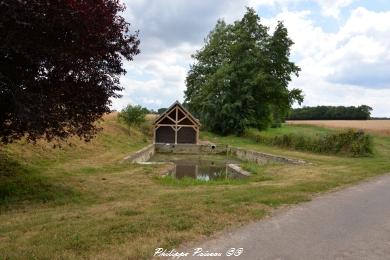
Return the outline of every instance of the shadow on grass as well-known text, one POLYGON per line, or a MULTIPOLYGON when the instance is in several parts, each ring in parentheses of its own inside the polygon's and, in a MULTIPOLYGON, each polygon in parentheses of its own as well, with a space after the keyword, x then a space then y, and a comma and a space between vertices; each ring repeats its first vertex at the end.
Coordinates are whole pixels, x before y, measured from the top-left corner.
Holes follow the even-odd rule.
POLYGON ((41 175, 39 171, 35 168, 27 165, 23 165, 14 159, 1 152, 0 153, 0 211, 8 210, 12 207, 30 204, 33 203, 44 203, 51 202, 57 204, 63 204, 69 202, 81 200, 80 194, 60 183, 56 184, 54 180, 51 178, 41 175))

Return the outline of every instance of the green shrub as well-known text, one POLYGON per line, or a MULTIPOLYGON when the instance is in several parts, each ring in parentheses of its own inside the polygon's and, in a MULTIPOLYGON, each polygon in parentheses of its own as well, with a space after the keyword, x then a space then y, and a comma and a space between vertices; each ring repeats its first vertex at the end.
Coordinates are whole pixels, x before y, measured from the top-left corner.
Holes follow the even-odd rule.
POLYGON ((320 135, 312 136, 305 135, 304 132, 300 133, 289 133, 276 135, 265 132, 261 132, 251 129, 245 132, 245 136, 259 143, 276 146, 298 150, 310 151, 320 153, 343 154, 354 156, 365 156, 373 153, 373 146, 372 137, 364 132, 365 131, 351 129, 328 133, 320 135))
POLYGON ((138 105, 136 106, 128 105, 127 107, 122 110, 121 111, 118 115, 118 118, 128 125, 129 127, 132 126, 140 126, 141 123, 145 122, 145 117, 147 113, 147 109, 142 107, 138 105))

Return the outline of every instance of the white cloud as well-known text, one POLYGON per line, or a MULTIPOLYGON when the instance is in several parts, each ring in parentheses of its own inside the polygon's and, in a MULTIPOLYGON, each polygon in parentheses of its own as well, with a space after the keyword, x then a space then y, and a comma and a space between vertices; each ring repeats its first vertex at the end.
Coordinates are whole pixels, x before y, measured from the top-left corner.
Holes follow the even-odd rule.
POLYGON ((306 97, 303 105, 355 105, 366 104, 374 107, 374 114, 380 116, 389 116, 390 106, 384 97, 390 93, 390 41, 390 24, 384 22, 390 20, 390 12, 377 12, 369 11, 364 8, 357 8, 351 12, 350 16, 337 32, 329 33, 324 31, 311 20, 311 12, 307 10, 295 12, 285 11, 279 14, 271 20, 267 21, 270 25, 275 24, 277 20, 283 20, 295 45, 293 46, 292 53, 297 58, 296 62, 302 69, 300 77, 293 80, 291 87, 297 87, 303 89, 306 97))
MULTIPOLYGON (((319 6, 321 10, 321 14, 324 16, 328 16, 334 18, 338 20, 341 9, 345 8, 349 6, 357 0, 314 0, 319 6)), ((290 5, 295 5, 299 3, 303 4, 306 0, 248 0, 249 6, 259 7, 257 6, 278 6, 283 10, 287 10, 290 5)))
POLYGON ((287 8, 290 4, 294 4, 304 1, 302 0, 249 0, 248 2, 248 6, 254 7, 269 6, 277 6, 283 9, 287 8))
POLYGON ((333 52, 328 54, 326 62, 333 67, 333 72, 329 77, 331 81, 336 82, 364 86, 368 88, 385 88, 390 89, 390 43, 388 40, 390 37, 390 24, 386 22, 390 20, 390 12, 375 12, 369 11, 363 8, 357 8, 352 12, 350 17, 345 24, 339 31, 336 36, 337 47, 333 52))
MULTIPOLYGON (((312 10, 288 11, 288 3, 300 3, 304 0, 291 0, 287 1, 273 0, 205 1, 207 0, 191 1, 172 0, 160 1, 155 0, 147 1, 136 0, 128 3, 129 9, 126 15, 135 28, 141 29, 141 54, 136 57, 134 62, 124 64, 129 73, 121 81, 124 87, 123 98, 115 101, 113 107, 119 109, 130 103, 137 103, 154 109, 168 106, 177 99, 182 101, 186 74, 191 62, 190 55, 202 46, 203 40, 219 18, 223 17, 230 22, 242 16, 245 10, 245 5, 254 6, 279 6, 281 12, 271 19, 262 19, 272 28, 278 20, 283 20, 295 44, 291 53, 302 70, 300 77, 293 80, 291 87, 302 88, 306 96, 304 105, 355 105, 366 104, 374 107, 374 116, 389 116, 390 110, 386 97, 390 95, 390 22, 390 12, 375 12, 359 7, 351 11, 349 17, 344 17, 345 23, 340 25, 339 29, 333 32, 326 32, 316 23, 316 13, 312 10)), ((339 17, 341 9, 351 4, 353 0, 314 0, 321 6, 321 14, 335 18, 339 17)))
POLYGON ((356 0, 316 0, 316 1, 319 5, 321 8, 322 14, 325 16, 329 16, 335 18, 339 18, 340 10, 343 8, 348 6, 354 2, 356 0))
POLYGON ((129 103, 137 103, 155 109, 168 106, 176 100, 183 100, 185 85, 185 79, 189 66, 192 62, 191 56, 197 49, 201 48, 204 39, 220 17, 231 23, 244 14, 246 0, 242 0, 226 2, 225 0, 205 1, 207 0, 193 1, 171 0, 160 1, 156 0, 146 1, 136 0, 138 1, 125 1, 127 9, 124 15, 127 20, 131 22, 133 29, 140 29, 141 46, 140 44, 141 53, 131 62, 125 62, 125 69, 130 73, 121 79, 121 84, 125 89, 122 93, 123 97, 113 101, 113 108, 120 109, 129 103))

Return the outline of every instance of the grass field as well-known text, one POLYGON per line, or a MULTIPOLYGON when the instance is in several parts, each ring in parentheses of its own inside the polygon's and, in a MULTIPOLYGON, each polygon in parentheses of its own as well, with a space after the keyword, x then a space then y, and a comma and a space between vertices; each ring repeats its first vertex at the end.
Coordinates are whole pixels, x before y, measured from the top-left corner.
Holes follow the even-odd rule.
POLYGON ((287 121, 288 124, 295 125, 315 125, 324 127, 339 128, 354 128, 366 130, 366 131, 384 135, 390 136, 390 120, 295 120, 293 121, 287 121))
MULTIPOLYGON (((258 220, 280 207, 310 200, 313 195, 356 182, 390 171, 390 137, 374 135, 375 150, 373 156, 360 158, 323 155, 286 150, 257 144, 249 139, 232 136, 223 137, 203 132, 200 137, 215 143, 225 143, 241 147, 308 160, 311 164, 299 165, 271 164, 264 166, 246 163, 242 166, 254 173, 247 181, 214 182, 210 183, 168 181, 160 177, 165 166, 138 165, 121 162, 124 156, 145 146, 150 140, 136 128, 131 131, 116 121, 115 115, 110 115, 101 124, 104 129, 92 142, 87 144, 76 139, 71 140, 72 146, 63 145, 60 149, 44 142, 33 145, 22 142, 0 147, 0 259, 41 258, 79 259, 83 258, 122 259, 148 259, 157 247, 172 248, 186 242, 205 238, 218 231, 229 227, 242 225, 252 220, 258 220)), ((270 131, 294 131, 310 134, 332 131, 320 127, 304 126, 285 126, 284 128, 270 131)))
POLYGON ((326 154, 341 154, 345 156, 350 156, 359 157, 372 155, 373 151, 373 143, 371 134, 368 134, 360 130, 352 129, 346 129, 324 128, 312 125, 299 125, 299 127, 292 127, 284 124, 284 127, 272 128, 266 131, 260 131, 256 129, 248 129, 243 133, 245 138, 251 139, 260 144, 280 147, 284 149, 296 150, 326 154))

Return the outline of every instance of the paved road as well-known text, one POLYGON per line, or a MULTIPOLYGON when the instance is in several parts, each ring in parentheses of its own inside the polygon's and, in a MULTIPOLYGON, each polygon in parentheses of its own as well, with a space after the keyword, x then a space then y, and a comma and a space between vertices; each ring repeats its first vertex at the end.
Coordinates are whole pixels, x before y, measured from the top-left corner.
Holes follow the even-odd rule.
MULTIPOLYGON (((211 252, 225 252, 230 248, 243 248, 243 254, 238 257, 194 257, 194 259, 308 259, 390 259, 390 175, 385 175, 372 181, 348 188, 316 198, 311 201, 279 213, 272 217, 243 227, 214 239, 194 246, 202 248, 211 252)), ((192 259, 188 256, 181 259, 192 259)))

